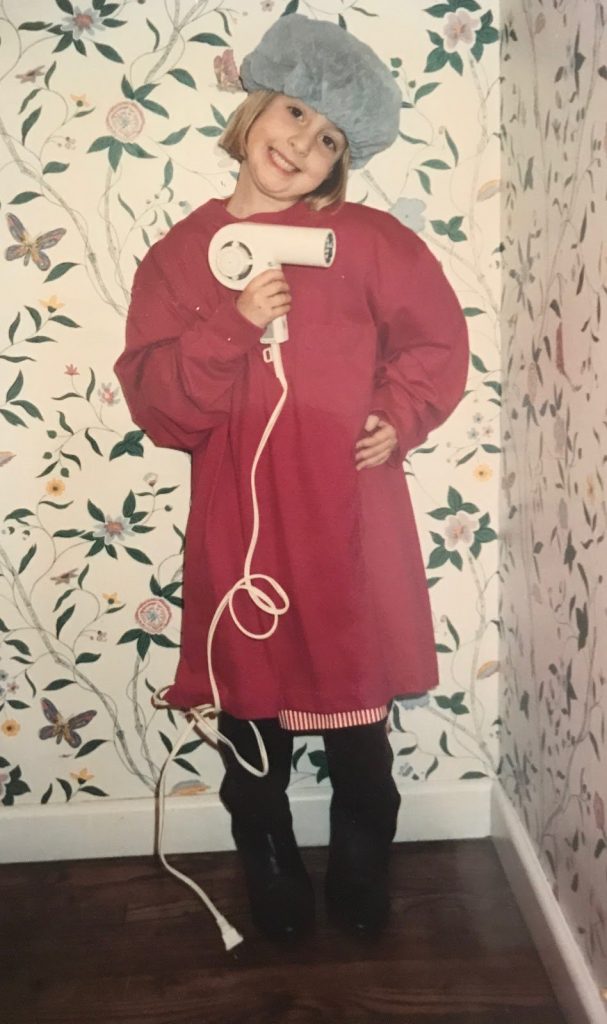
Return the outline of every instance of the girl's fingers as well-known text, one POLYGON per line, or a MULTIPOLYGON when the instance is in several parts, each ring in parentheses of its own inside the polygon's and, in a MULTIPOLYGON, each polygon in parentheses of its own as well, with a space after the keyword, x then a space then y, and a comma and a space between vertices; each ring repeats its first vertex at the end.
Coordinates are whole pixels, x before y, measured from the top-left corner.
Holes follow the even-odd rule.
POLYGON ((355 444, 355 457, 356 469, 372 468, 381 465, 387 461, 397 446, 397 437, 395 429, 389 424, 382 420, 376 414, 370 414, 365 424, 365 429, 373 432, 368 436, 363 438, 355 444))
POLYGON ((395 446, 391 443, 387 442, 388 443, 379 444, 370 449, 357 451, 355 454, 357 461, 378 456, 391 453, 395 446))
POLYGON ((271 294, 277 291, 289 291, 289 286, 284 276, 279 272, 271 271, 267 273, 273 276, 269 276, 266 280, 265 275, 261 275, 253 280, 249 286, 248 286, 254 294, 271 294))
POLYGON ((279 304, 291 304, 291 298, 289 293, 280 292, 267 298, 267 305, 272 308, 279 304))
POLYGON ((291 295, 289 290, 285 288, 278 288, 276 289, 259 294, 256 299, 260 306, 268 305, 272 307, 279 303, 291 302, 291 295))
POLYGON ((389 444, 385 444, 363 452, 357 452, 355 456, 356 463, 360 463, 377 458, 388 458, 394 449, 394 446, 389 444))
POLYGON ((270 322, 278 317, 288 315, 291 309, 290 305, 285 305, 281 306, 278 306, 272 309, 271 314, 271 318, 270 322))
POLYGON ((366 438, 356 443, 356 451, 366 452, 371 450, 379 444, 389 443, 388 439, 379 437, 375 435, 371 438, 366 438))
POLYGON ((291 296, 289 292, 281 291, 267 297, 266 301, 269 306, 273 307, 277 305, 291 304, 291 296))
POLYGON ((374 468, 384 464, 384 463, 388 461, 389 454, 383 457, 371 459, 367 459, 361 462, 357 462, 355 467, 357 471, 359 471, 368 468, 374 468))
POLYGON ((371 433, 379 426, 381 422, 380 418, 377 414, 373 413, 368 416, 364 426, 364 431, 371 433))
POLYGON ((277 280, 268 282, 260 287, 259 291, 263 293, 271 293, 277 291, 289 291, 289 286, 285 279, 284 278, 277 280))
POLYGON ((392 454, 391 450, 371 456, 366 456, 361 459, 357 459, 355 463, 357 469, 364 468, 370 466, 382 464, 388 460, 392 454))
POLYGON ((396 434, 393 428, 388 425, 379 429, 372 435, 362 439, 356 443, 356 450, 361 451, 370 450, 377 445, 387 444, 396 446, 396 434))
POLYGON ((273 280, 281 280, 286 282, 286 279, 282 270, 280 267, 275 267, 262 272, 252 279, 248 284, 257 284, 261 285, 273 280))
POLYGON ((382 450, 364 454, 356 457, 356 468, 359 469, 380 465, 388 461, 394 450, 394 446, 390 446, 382 449, 382 450))

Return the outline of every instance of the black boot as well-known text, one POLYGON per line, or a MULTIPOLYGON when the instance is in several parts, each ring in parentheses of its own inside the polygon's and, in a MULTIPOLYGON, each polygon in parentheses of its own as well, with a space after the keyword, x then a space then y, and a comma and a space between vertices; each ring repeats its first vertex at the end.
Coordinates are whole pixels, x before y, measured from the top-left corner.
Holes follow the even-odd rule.
MULTIPOLYGON (((293 742, 292 734, 282 729, 275 718, 256 721, 267 751, 269 763, 269 773, 261 778, 254 776, 238 763, 230 749, 221 744, 221 752, 226 771, 219 795, 232 817, 232 832, 244 869, 253 922, 262 933, 272 939, 296 938, 311 929, 314 922, 314 898, 312 886, 302 861, 293 831, 291 813, 286 792, 290 777, 293 742)), ((234 744, 240 755, 256 767, 261 767, 257 741, 249 723, 220 712, 219 728, 234 744)))
POLYGON ((324 734, 328 769, 333 787, 329 856, 325 890, 328 910, 331 917, 348 930, 361 935, 377 935, 387 923, 390 906, 389 879, 388 875, 390 846, 395 833, 400 797, 392 776, 393 754, 383 721, 369 725, 331 730, 324 734))

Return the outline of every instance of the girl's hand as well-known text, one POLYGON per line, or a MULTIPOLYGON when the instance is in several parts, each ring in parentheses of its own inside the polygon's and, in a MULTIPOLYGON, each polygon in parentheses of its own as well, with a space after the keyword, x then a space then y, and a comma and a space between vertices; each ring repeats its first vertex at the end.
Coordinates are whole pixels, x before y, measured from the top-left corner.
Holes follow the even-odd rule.
POLYGON ((368 436, 357 442, 355 449, 356 470, 374 467, 384 464, 398 445, 397 435, 393 426, 375 414, 370 414, 365 423, 364 429, 368 436))
POLYGON ((253 278, 242 292, 237 300, 236 305, 242 316, 257 327, 265 329, 269 323, 276 318, 287 314, 291 308, 291 297, 289 287, 283 273, 282 269, 278 267, 265 271, 253 278))

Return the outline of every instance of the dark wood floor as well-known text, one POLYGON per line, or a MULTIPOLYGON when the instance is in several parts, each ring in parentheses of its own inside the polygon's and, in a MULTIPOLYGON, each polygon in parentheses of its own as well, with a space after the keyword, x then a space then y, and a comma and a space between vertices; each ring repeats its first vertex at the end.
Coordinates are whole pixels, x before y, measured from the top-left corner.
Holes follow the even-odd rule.
POLYGON ((171 862, 200 882, 247 940, 227 954, 212 920, 196 896, 171 877, 151 857, 4 866, 0 868, 0 1022, 8 1024, 300 1024, 565 1024, 489 839, 397 845, 394 852, 394 912, 391 927, 380 940, 364 941, 344 936, 326 922, 321 896, 326 849, 303 851, 319 896, 319 921, 315 936, 296 946, 276 946, 256 936, 248 924, 244 894, 234 853, 177 856, 171 862))

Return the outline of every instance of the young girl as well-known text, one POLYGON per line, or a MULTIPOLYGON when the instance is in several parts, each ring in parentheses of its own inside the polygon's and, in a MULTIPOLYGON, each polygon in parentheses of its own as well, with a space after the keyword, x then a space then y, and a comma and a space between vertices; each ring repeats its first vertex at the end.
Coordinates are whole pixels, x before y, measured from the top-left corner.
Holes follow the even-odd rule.
MULTIPOLYGON (((240 632, 228 614, 221 617, 212 647, 221 701, 220 730, 249 762, 259 762, 259 750, 248 720, 256 721, 268 752, 269 771, 260 779, 243 768, 230 751, 223 754, 226 770, 221 792, 244 865, 253 918, 263 933, 275 937, 298 935, 311 926, 314 915, 311 887, 295 841, 287 795, 294 731, 322 732, 333 791, 326 896, 329 909, 346 928, 363 933, 377 932, 386 922, 389 904, 387 865, 400 800, 391 772, 393 758, 385 725, 392 699, 436 686, 437 668, 425 574, 402 462, 452 411, 463 394, 468 360, 466 323, 442 269, 423 242, 388 214, 344 201, 348 165, 358 168, 397 137, 401 97, 391 73, 367 46, 333 24, 293 15, 279 18, 242 65, 242 81, 249 95, 231 119, 221 144, 241 165, 233 196, 209 201, 179 224, 147 254, 136 273, 127 328, 127 347, 115 366, 134 419, 156 444, 188 451, 192 456, 192 492, 186 544, 182 646, 176 680, 166 696, 172 706, 187 709, 212 701, 206 658, 206 638, 216 607, 241 574, 252 527, 250 472, 257 447, 281 390, 271 365, 264 361, 260 336, 272 320, 288 313, 289 341, 280 347, 290 394, 256 471, 262 524, 252 569, 275 577, 289 596, 291 607, 269 639, 254 640, 240 632), (263 271, 239 294, 217 283, 208 266, 207 249, 217 229, 242 219, 259 224, 332 228, 336 238, 336 258, 329 269, 291 266, 263 271)), ((267 632, 265 616, 240 591, 234 600, 237 617, 252 634, 267 632)))

